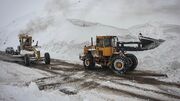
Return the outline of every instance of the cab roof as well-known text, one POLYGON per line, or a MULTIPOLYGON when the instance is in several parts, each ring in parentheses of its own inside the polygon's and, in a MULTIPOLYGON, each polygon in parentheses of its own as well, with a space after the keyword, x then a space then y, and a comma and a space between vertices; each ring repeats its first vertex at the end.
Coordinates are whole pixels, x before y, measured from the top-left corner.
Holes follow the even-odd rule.
POLYGON ((31 38, 33 37, 27 34, 19 34, 19 38, 31 38))
POLYGON ((113 38, 118 36, 96 36, 97 39, 101 39, 108 38, 113 38))

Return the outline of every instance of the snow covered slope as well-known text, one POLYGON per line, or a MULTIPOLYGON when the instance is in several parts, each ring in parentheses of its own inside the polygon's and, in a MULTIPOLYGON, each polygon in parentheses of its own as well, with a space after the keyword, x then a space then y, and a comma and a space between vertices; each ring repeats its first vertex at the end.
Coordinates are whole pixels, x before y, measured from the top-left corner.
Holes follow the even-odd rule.
POLYGON ((50 0, 45 7, 45 10, 24 16, 19 19, 15 20, 11 23, 4 27, 0 29, 0 49, 3 50, 8 46, 12 46, 16 48, 18 44, 18 33, 27 33, 33 36, 35 41, 39 41, 39 45, 43 46, 41 50, 50 52, 52 58, 57 58, 62 59, 71 62, 79 63, 81 61, 77 58, 81 52, 84 45, 89 43, 90 37, 94 37, 94 39, 96 35, 115 35, 119 36, 120 40, 125 41, 134 40, 132 41, 138 40, 137 37, 138 33, 142 32, 141 33, 146 36, 163 39, 166 40, 162 45, 157 48, 153 50, 141 52, 135 52, 139 60, 139 65, 137 69, 153 70, 163 72, 167 72, 168 76, 175 77, 178 82, 180 79, 178 75, 180 63, 179 43, 180 35, 179 36, 180 31, 178 10, 176 9, 180 6, 177 6, 179 2, 177 0, 173 0, 168 2, 163 0, 154 1, 150 3, 148 0, 141 0, 141 3, 133 1, 133 4, 128 4, 132 0, 116 0, 113 2, 109 2, 109 0, 103 0, 99 1, 91 0, 50 0), (175 23, 173 24, 165 24, 167 23, 175 23), (163 12, 157 12, 160 11, 165 11, 163 12), (126 4, 128 6, 123 6, 126 4), (129 27, 133 25, 136 26, 129 27))
POLYGON ((179 7, 180 1, 178 0, 170 0, 172 1, 164 0, 140 0, 136 1, 132 0, 115 0, 111 1, 107 0, 60 0, 50 0, 46 8, 49 12, 49 14, 60 12, 64 12, 63 13, 67 18, 74 19, 79 19, 94 22, 103 23, 101 24, 116 26, 122 28, 126 28, 135 25, 142 24, 148 22, 160 21, 162 22, 175 24, 179 24, 180 22, 179 18, 180 16, 180 5, 179 7))
POLYGON ((137 52, 136 54, 138 57, 140 63, 139 64, 138 69, 153 70, 157 71, 161 71, 163 73, 167 73, 167 76, 168 74, 170 80, 177 81, 179 82, 180 81, 180 77, 178 74, 180 71, 180 52, 179 54, 180 49, 179 45, 180 45, 179 41, 180 39, 180 25, 176 25, 164 24, 155 23, 153 24, 147 24, 135 26, 130 28, 129 31, 133 34, 140 32, 144 33, 144 35, 151 36, 156 38, 160 38, 165 40, 166 41, 157 48, 152 50, 141 52, 137 52))

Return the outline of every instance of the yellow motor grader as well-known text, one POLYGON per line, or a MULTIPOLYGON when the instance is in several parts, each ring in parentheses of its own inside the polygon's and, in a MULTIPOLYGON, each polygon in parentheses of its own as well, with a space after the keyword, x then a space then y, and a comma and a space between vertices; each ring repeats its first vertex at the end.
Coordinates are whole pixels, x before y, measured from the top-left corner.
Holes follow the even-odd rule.
POLYGON ((44 61, 46 65, 47 64, 50 64, 50 55, 49 53, 45 53, 44 56, 45 57, 42 57, 40 51, 38 49, 38 40, 36 44, 36 45, 33 46, 32 44, 34 41, 33 39, 32 41, 32 36, 25 34, 21 34, 19 35, 19 39, 20 45, 16 48, 18 48, 17 51, 17 52, 24 60, 24 64, 27 66, 29 66, 31 62, 35 62, 44 61))
POLYGON ((146 50, 153 49, 160 45, 164 40, 158 39, 159 40, 151 38, 142 36, 142 34, 140 34, 139 39, 141 41, 137 42, 121 42, 119 41, 117 36, 96 36, 96 45, 93 45, 93 40, 91 37, 91 45, 89 46, 84 46, 84 52, 79 57, 83 62, 85 68, 90 69, 94 68, 96 63, 102 66, 103 67, 107 67, 111 68, 114 72, 119 74, 123 74, 129 71, 133 71, 137 66, 138 64, 138 60, 135 55, 127 53, 127 51, 142 51, 146 50))

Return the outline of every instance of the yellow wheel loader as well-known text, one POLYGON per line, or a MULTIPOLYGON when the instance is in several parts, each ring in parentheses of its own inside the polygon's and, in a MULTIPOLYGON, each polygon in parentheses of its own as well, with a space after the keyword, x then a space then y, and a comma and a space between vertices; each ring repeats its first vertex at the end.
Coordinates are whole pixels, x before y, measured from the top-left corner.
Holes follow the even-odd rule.
POLYGON ((25 34, 21 34, 19 35, 19 39, 20 45, 16 48, 18 48, 17 51, 18 55, 19 55, 23 58, 24 62, 25 65, 28 66, 29 66, 31 62, 37 62, 44 61, 46 65, 47 64, 50 64, 50 59, 51 61, 50 56, 50 54, 49 53, 45 53, 43 58, 43 56, 42 56, 40 51, 38 49, 38 40, 36 44, 36 45, 33 46, 32 44, 34 41, 33 39, 32 41, 32 36, 25 34))
POLYGON ((137 66, 138 64, 138 60, 136 56, 126 52, 129 51, 142 51, 146 50, 153 49, 160 45, 164 40, 159 39, 155 39, 147 37, 145 37, 140 34, 139 39, 141 41, 137 42, 121 42, 119 41, 117 36, 96 36, 96 45, 93 45, 93 40, 91 37, 91 45, 87 46, 84 46, 84 48, 83 55, 82 53, 79 57, 83 62, 84 67, 88 69, 91 69, 95 67, 95 64, 98 64, 102 66, 103 67, 107 67, 111 68, 114 72, 119 74, 123 74, 129 71, 133 71, 137 66))

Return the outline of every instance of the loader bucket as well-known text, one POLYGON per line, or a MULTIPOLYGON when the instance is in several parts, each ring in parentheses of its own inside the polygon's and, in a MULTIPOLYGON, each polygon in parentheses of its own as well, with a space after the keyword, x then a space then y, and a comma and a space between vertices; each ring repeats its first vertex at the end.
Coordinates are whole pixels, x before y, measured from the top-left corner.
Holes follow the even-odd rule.
POLYGON ((166 40, 159 39, 155 39, 147 37, 142 36, 142 37, 139 38, 140 41, 142 45, 142 49, 144 50, 148 50, 153 49, 157 47, 166 40))
POLYGON ((118 50, 125 51, 143 51, 153 49, 157 47, 166 40, 158 39, 156 39, 148 37, 145 37, 141 35, 139 38, 140 41, 136 42, 118 42, 117 45, 118 50), (132 45, 134 46, 131 46, 132 45))

